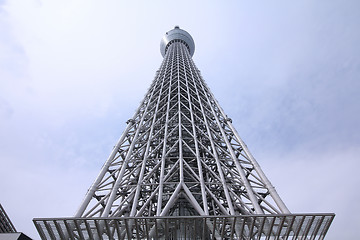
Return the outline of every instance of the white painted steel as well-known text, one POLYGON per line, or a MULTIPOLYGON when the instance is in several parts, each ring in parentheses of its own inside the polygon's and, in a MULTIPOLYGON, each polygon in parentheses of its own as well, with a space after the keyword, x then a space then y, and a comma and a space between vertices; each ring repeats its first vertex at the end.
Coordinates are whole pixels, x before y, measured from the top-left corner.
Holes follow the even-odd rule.
POLYGON ((324 239, 330 225, 334 218, 334 214, 269 214, 265 215, 249 215, 227 216, 186 216, 146 217, 98 218, 66 218, 44 219, 34 219, 33 221, 39 233, 42 240, 52 239, 94 239, 99 232, 99 222, 104 222, 105 228, 99 239, 308 239, 317 240, 324 239), (131 222, 136 226, 136 230, 127 227, 131 222), (77 231, 72 231, 69 225, 77 226, 77 231), (114 224, 113 230, 109 227, 114 224))
POLYGON ((186 45, 180 41, 173 41, 167 48, 164 60, 148 92, 133 118, 88 193, 76 216, 99 216, 103 217, 118 216, 162 215, 167 214, 183 214, 178 211, 185 211, 188 215, 203 213, 207 215, 236 214, 288 213, 287 209, 268 180, 212 94, 202 78, 193 61, 186 45), (176 208, 177 200, 187 205, 181 210, 176 208))
POLYGON ((163 57, 164 57, 171 42, 176 41, 180 41, 184 43, 188 49, 191 56, 193 56, 195 49, 195 44, 193 39, 189 33, 182 29, 181 29, 177 26, 175 26, 175 28, 167 32, 166 33, 161 40, 160 45, 160 51, 163 57))
MULTIPOLYGON (((249 150, 247 146, 241 138, 237 131, 234 127, 231 121, 227 118, 226 119, 227 123, 235 135, 237 139, 241 145, 243 149, 249 157, 255 169, 259 175, 266 185, 271 195, 274 199, 277 205, 284 214, 290 213, 289 209, 286 206, 276 191, 274 187, 266 176, 264 172, 262 170, 260 166, 249 150)), ((216 103, 217 106, 221 112, 223 116, 226 116, 222 108, 211 92, 210 93, 216 103)))
POLYGON ((123 141, 131 126, 132 122, 130 122, 128 126, 126 128, 124 132, 113 149, 109 157, 105 163, 104 164, 98 176, 92 185, 89 189, 82 203, 77 212, 74 216, 76 217, 80 217, 84 212, 89 203, 97 189, 98 189, 98 185, 103 178, 109 166, 113 160, 118 151, 119 147, 123 142, 123 141))
MULTIPOLYGON (((284 203, 235 129, 233 125, 204 81, 192 58, 194 47, 191 36, 184 35, 178 38, 176 34, 184 30, 175 29, 168 34, 162 44, 163 61, 147 93, 101 170, 98 176, 88 191, 75 217, 101 217, 105 218, 120 217, 152 217, 200 215, 207 216, 217 216, 226 215, 230 216, 290 213, 284 203)), ((120 231, 112 222, 100 221, 97 225, 101 234, 108 232, 120 231)), ((123 235, 135 228, 136 220, 130 220, 126 228, 122 227, 123 235)), ((238 235, 245 230, 234 225, 233 231, 238 235)), ((210 230, 217 223, 204 222, 210 230)), ((213 236, 221 236, 217 231, 213 236)), ((75 229, 75 224, 68 227, 75 229)), ((155 229, 152 225, 152 235, 155 229)))

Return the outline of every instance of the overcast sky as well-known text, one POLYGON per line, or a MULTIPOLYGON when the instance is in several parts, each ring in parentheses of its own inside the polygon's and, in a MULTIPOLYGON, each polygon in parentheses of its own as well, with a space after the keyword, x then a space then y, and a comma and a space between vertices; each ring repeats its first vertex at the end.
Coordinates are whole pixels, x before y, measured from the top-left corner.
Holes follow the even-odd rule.
POLYGON ((56 217, 73 216, 90 185, 125 127, 125 122, 132 116, 150 85, 162 60, 159 48, 160 40, 164 33, 177 25, 189 32, 195 40, 194 60, 209 86, 271 181, 290 210, 295 213, 322 212, 335 212, 336 216, 326 239, 357 239, 360 222, 359 160, 360 152, 360 4, 359 0, 246 1, 127 1, 62 0, 58 1, 22 0, 0 1, 0 201, 18 230, 38 240, 37 233, 31 220, 35 217, 56 217))

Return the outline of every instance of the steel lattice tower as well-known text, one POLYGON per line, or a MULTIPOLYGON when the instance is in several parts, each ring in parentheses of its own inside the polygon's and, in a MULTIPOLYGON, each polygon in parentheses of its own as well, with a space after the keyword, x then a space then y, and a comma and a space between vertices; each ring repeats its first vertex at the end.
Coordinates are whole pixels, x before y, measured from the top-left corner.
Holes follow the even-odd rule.
POLYGON ((233 126, 231 120, 224 112, 200 74, 192 58, 195 50, 195 45, 191 35, 177 26, 165 34, 161 42, 160 49, 164 59, 146 95, 133 117, 128 120, 126 128, 85 197, 79 209, 73 218, 59 219, 33 219, 42 238, 83 239, 121 239, 142 238, 189 239, 229 238, 242 239, 262 239, 270 236, 286 238, 290 236, 297 238, 314 237, 323 238, 334 216, 333 214, 291 214, 233 126))

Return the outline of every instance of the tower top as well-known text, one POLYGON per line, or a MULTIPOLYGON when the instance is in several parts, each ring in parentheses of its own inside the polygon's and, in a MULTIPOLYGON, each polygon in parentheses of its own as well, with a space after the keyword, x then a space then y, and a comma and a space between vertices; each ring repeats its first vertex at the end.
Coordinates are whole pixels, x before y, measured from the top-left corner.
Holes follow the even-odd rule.
POLYGON ((180 27, 179 26, 175 26, 173 30, 168 31, 161 40, 160 45, 160 50, 163 57, 164 57, 167 50, 170 45, 174 42, 179 41, 184 43, 187 47, 191 56, 193 56, 195 49, 195 44, 193 39, 189 33, 184 30, 180 29, 180 27))

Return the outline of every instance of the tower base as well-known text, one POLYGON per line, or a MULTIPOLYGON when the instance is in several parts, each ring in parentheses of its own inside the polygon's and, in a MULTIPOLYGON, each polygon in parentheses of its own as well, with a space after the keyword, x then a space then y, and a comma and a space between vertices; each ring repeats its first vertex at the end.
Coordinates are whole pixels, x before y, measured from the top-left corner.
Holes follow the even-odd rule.
POLYGON ((324 239, 330 225, 334 218, 335 214, 280 214, 272 215, 268 214, 266 215, 249 215, 227 216, 177 216, 155 217, 130 217, 108 218, 36 218, 33 221, 42 239, 152 239, 270 239, 289 239, 324 239))

